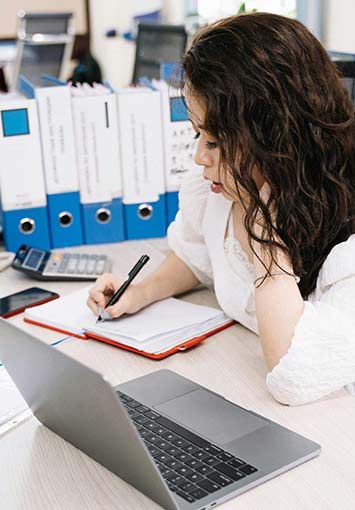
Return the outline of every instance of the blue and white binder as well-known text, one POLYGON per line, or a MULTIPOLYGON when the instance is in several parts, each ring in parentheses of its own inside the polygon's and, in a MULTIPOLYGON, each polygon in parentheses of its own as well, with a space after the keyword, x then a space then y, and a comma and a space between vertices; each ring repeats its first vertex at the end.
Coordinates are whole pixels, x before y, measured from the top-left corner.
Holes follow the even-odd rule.
POLYGON ((0 101, 1 126, 0 133, 0 180, 2 215, 6 248, 10 251, 16 251, 22 243, 47 250, 50 249, 50 242, 45 188, 39 130, 36 102, 34 100, 22 99, 9 101, 5 100, 0 101))
POLYGON ((48 210, 52 247, 57 248, 83 244, 83 238, 79 190, 79 182, 77 166, 70 89, 66 84, 62 85, 58 81, 56 86, 46 86, 35 89, 40 125, 44 169, 48 206, 48 210))
POLYGON ((187 174, 199 168, 194 162, 194 156, 196 145, 195 134, 188 116, 186 105, 179 91, 175 90, 164 83, 160 81, 159 87, 161 95, 163 121, 165 169, 166 202, 167 214, 167 226, 174 220, 178 209, 178 195, 182 181, 187 174))
POLYGON ((80 189, 80 193, 84 238, 86 244, 118 242, 124 240, 124 230, 121 191, 121 176, 118 139, 116 96, 108 88, 101 86, 94 88, 87 85, 76 89, 72 87, 72 100, 80 189))
POLYGON ((126 233, 126 239, 136 239, 156 237, 163 237, 166 233, 166 224, 165 217, 166 213, 164 179, 164 167, 160 92, 138 88, 117 91, 119 132, 121 152, 121 164, 123 180, 123 203, 126 233))

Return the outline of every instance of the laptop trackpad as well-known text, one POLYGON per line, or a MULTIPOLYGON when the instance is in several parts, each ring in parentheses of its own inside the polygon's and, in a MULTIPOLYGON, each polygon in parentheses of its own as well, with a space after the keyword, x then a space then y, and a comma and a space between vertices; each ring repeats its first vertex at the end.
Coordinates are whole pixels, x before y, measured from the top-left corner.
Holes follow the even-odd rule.
POLYGON ((180 424, 187 427, 196 433, 218 444, 222 445, 269 424, 268 421, 261 419, 216 395, 204 389, 198 389, 154 407, 158 411, 180 424))

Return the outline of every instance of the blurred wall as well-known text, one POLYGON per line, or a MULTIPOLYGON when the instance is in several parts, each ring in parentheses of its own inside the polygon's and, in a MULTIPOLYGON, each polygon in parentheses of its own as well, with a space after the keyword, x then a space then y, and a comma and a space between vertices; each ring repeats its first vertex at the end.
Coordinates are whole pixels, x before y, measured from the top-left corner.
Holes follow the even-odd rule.
POLYGON ((324 17, 323 40, 325 47, 329 50, 352 53, 355 54, 355 32, 354 28, 355 12, 355 0, 324 0, 324 17))
MULTIPOLYGON (((98 60, 101 66, 104 78, 108 80, 114 87, 123 87, 128 85, 132 77, 135 52, 135 46, 134 42, 127 41, 120 37, 107 38, 105 34, 108 29, 116 29, 121 33, 128 31, 130 26, 134 8, 134 1, 118 0, 89 0, 90 6, 91 30, 92 38, 91 49, 93 54, 98 60)), ((185 0, 163 0, 163 13, 164 19, 168 22, 176 24, 183 23, 185 15, 185 0)))

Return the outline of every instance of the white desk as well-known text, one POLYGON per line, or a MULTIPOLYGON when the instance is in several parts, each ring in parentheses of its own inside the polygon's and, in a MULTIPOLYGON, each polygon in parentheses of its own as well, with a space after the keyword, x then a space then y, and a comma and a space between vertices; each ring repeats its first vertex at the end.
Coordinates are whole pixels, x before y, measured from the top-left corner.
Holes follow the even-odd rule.
MULTIPOLYGON (((294 408, 280 405, 272 399, 265 386, 266 371, 258 338, 240 325, 235 325, 209 339, 195 349, 174 355, 159 363, 99 342, 71 339, 60 344, 58 348, 108 376, 113 383, 117 384, 159 369, 168 368, 196 381, 244 407, 249 408, 320 443, 323 449, 320 456, 218 507, 224 510, 314 510, 349 510, 355 507, 355 398, 342 391, 315 403, 294 408)), ((159 508, 156 504, 88 457, 37 422, 33 417, 0 438, 0 509, 8 510, 138 510, 159 508)), ((143 251, 152 256, 151 269, 159 262, 161 255, 155 248, 165 249, 164 241, 150 241, 128 242, 117 245, 81 248, 86 250, 106 252, 115 258, 115 271, 124 273, 143 251)), ((1 296, 33 285, 28 278, 10 269, 0 274, 1 296)), ((57 333, 22 323, 22 316, 10 319, 50 343, 64 336, 57 333)), ((216 300, 212 292, 202 289, 191 293, 184 298, 192 302, 216 305, 216 300)), ((39 285, 65 294, 86 284, 80 283, 51 283, 39 285)))

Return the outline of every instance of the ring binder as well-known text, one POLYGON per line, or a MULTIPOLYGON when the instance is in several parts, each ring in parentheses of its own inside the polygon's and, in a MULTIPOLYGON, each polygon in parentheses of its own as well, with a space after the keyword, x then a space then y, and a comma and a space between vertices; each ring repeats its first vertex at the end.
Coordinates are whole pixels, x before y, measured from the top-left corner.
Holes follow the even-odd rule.
POLYGON ((83 242, 79 197, 78 178, 74 142, 74 138, 70 91, 65 82, 46 76, 41 79, 51 82, 52 86, 34 87, 25 77, 20 76, 20 89, 29 97, 35 97, 37 104, 41 136, 46 192, 47 192, 48 212, 51 239, 53 248, 77 245, 83 242))
POLYGON ((8 250, 16 252, 22 244, 30 244, 46 250, 50 249, 50 244, 45 187, 43 172, 41 148, 36 104, 34 100, 22 99, 10 101, 0 101, 1 116, 0 147, 1 156, 0 165, 1 205, 2 211, 5 243, 8 250))
POLYGON ((145 88, 119 90, 117 94, 118 118, 121 152, 121 164, 123 179, 123 203, 126 233, 127 239, 135 239, 166 236, 166 216, 162 130, 160 92, 145 88))

